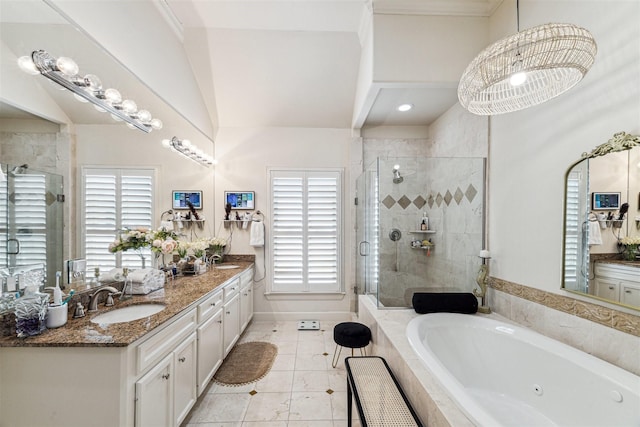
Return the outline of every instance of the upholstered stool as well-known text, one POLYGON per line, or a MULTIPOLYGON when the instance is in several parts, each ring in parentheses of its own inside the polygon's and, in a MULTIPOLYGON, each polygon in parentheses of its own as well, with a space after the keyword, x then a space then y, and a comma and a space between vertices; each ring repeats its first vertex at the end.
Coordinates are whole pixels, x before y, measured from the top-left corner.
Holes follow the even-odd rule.
POLYGON ((371 340, 371 332, 369 328, 362 324, 354 322, 344 322, 334 326, 334 339, 336 346, 332 362, 332 367, 336 367, 338 363, 342 347, 351 348, 351 353, 352 357, 355 348, 359 348, 362 355, 366 356, 366 350, 365 348, 371 340))

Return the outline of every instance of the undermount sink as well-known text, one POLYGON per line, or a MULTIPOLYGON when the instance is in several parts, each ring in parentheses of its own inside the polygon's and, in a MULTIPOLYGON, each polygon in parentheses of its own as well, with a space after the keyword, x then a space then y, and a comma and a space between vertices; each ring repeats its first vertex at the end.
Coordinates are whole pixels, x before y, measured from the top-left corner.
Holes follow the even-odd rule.
POLYGON ((91 323, 104 324, 121 323, 135 320, 150 316, 159 312, 165 309, 165 305, 151 303, 149 304, 138 304, 116 309, 97 315, 91 319, 91 323))

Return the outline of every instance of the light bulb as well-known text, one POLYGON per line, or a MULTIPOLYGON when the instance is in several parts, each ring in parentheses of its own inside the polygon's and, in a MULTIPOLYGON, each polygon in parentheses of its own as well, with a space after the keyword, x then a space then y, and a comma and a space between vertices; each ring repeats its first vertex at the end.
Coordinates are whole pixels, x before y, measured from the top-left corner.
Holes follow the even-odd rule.
POLYGON ((40 72, 30 56, 23 56, 19 58, 18 57, 17 63, 20 69, 25 72, 29 74, 34 75, 40 74, 40 72))
POLYGON ((185 138, 182 142, 182 145, 187 148, 192 146, 190 145, 192 145, 190 141, 186 139, 185 138))
POLYGON ((527 76, 525 72, 521 71, 515 73, 510 76, 510 84, 513 86, 517 86, 521 85, 527 80, 527 76))
POLYGON ((87 74, 84 78, 84 82, 87 88, 88 89, 95 92, 101 90, 102 88, 102 84, 100 79, 95 75, 91 74, 87 74))
POLYGON ((412 109, 413 107, 413 105, 411 104, 402 104, 397 107, 398 112, 399 111, 402 112, 406 112, 412 109))
POLYGON ((109 103, 114 104, 118 104, 123 101, 120 93, 118 90, 111 88, 105 90, 104 94, 105 98, 109 103))
POLYGON ((95 104, 94 107, 97 111, 103 113, 107 111, 99 105, 95 104))
POLYGON ((72 77, 79 73, 79 68, 77 64, 71 59, 67 57, 61 57, 56 60, 56 68, 61 72, 67 76, 72 77))
POLYGON ((136 113, 137 109, 137 106, 135 102, 131 100, 124 100, 122 103, 122 108, 126 113, 130 115, 136 113))
POLYGON ((210 157, 209 157, 211 164, 216 165, 218 162, 218 160, 214 158, 210 157))
POLYGON ((151 121, 152 117, 150 112, 146 110, 139 110, 137 114, 138 119, 143 123, 147 124, 148 123, 151 121))
POLYGON ((160 119, 154 118, 153 118, 150 123, 151 127, 156 130, 162 129, 163 125, 163 123, 160 119))
POLYGON ((162 146, 165 148, 170 148, 171 145, 171 141, 168 139, 163 139, 161 142, 162 146))
POLYGON ((119 122, 124 121, 121 118, 114 114, 111 114, 112 119, 119 122))
POLYGON ((126 123, 126 125, 128 128, 133 129, 135 130, 136 128, 136 126, 135 126, 130 123, 126 123))

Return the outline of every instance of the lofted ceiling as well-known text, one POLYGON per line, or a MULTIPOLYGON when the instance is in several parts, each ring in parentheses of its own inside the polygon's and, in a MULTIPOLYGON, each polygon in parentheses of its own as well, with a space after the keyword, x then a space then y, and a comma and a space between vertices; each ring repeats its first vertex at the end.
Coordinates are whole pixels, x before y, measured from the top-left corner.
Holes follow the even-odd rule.
MULTIPOLYGON (((354 122, 354 110, 362 43, 361 37, 372 13, 468 16, 490 16, 503 0, 287 0, 283 1, 201 0, 163 0, 160 4, 175 32, 182 37, 189 53, 199 57, 192 65, 206 57, 206 66, 194 67, 194 73, 206 98, 215 99, 219 126, 351 127, 354 122)), ((364 115, 362 127, 386 125, 427 125, 458 101, 455 87, 429 87, 386 84, 364 115), (407 113, 399 113, 395 108, 402 103, 411 103, 415 107, 407 113)))

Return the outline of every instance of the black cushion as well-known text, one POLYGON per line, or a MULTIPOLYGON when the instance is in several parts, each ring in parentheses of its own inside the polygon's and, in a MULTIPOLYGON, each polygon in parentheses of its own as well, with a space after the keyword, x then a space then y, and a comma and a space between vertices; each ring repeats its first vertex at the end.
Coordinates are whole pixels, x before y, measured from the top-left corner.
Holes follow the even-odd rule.
POLYGON ((417 313, 422 314, 444 312, 467 314, 472 314, 477 312, 478 306, 478 299, 471 293, 440 293, 418 292, 413 294, 412 301, 413 307, 417 313))
POLYGON ((371 339, 371 332, 369 328, 362 324, 354 322, 344 322, 334 326, 334 341, 341 346, 351 348, 361 348, 367 346, 371 339))

